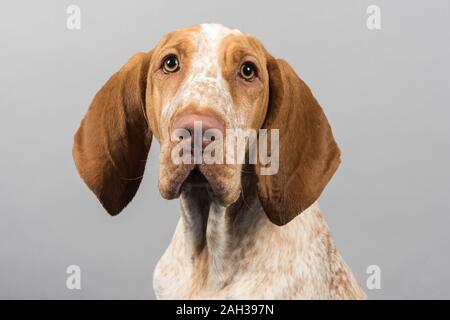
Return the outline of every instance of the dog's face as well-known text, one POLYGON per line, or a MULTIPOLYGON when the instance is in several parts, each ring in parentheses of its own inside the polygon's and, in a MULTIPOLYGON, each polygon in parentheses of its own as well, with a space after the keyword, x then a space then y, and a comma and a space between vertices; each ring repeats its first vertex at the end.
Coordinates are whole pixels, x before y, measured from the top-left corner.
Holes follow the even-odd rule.
MULTIPOLYGON (((225 206, 234 203, 240 195, 242 164, 224 161, 220 163, 180 163, 173 160, 174 149, 186 137, 178 136, 177 129, 193 133, 195 123, 203 122, 200 150, 225 139, 228 129, 279 129, 278 161, 280 170, 273 175, 260 175, 258 170, 263 166, 257 162, 255 172, 258 176, 258 194, 265 211, 273 222, 280 225, 286 223, 315 201, 339 165, 339 151, 322 110, 308 88, 284 61, 273 58, 256 38, 219 25, 199 25, 173 32, 166 36, 149 52, 136 55, 106 83, 96 96, 75 138, 74 157, 81 176, 111 214, 119 213, 133 197, 141 180, 152 136, 156 137, 161 146, 159 187, 161 195, 167 199, 176 198, 185 189, 204 183, 215 201, 225 206), (205 128, 221 132, 219 140, 204 142, 205 128)), ((223 143, 223 158, 231 146, 223 143)))
MULTIPOLYGON (((177 123, 189 124, 189 119, 201 121, 206 117, 211 118, 215 129, 257 129, 261 127, 265 117, 267 107, 269 88, 265 51, 259 41, 252 37, 219 25, 201 25, 173 32, 162 39, 153 51, 148 74, 146 108, 152 131, 161 145, 161 153, 159 186, 162 196, 168 199, 176 198, 183 188, 189 188, 191 184, 198 183, 198 177, 189 176, 194 166, 193 164, 173 164, 171 151, 179 141, 171 139, 174 130, 178 127, 177 123)), ((235 163, 205 164, 198 164, 197 175, 201 173, 212 190, 212 194, 218 202, 226 206, 236 201, 240 193, 241 164, 235 163)))

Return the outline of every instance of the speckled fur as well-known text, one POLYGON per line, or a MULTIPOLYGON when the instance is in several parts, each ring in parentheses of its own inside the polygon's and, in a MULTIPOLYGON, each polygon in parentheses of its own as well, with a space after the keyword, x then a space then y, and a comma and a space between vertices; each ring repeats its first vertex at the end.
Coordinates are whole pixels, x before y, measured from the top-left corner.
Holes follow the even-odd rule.
POLYGON ((181 216, 171 243, 156 267, 154 274, 154 288, 158 299, 365 299, 366 296, 345 262, 337 251, 328 228, 317 203, 313 205, 285 226, 279 227, 270 222, 262 209, 255 192, 253 179, 244 177, 244 192, 236 203, 226 208, 214 203, 206 195, 206 190, 192 190, 181 195, 181 216))

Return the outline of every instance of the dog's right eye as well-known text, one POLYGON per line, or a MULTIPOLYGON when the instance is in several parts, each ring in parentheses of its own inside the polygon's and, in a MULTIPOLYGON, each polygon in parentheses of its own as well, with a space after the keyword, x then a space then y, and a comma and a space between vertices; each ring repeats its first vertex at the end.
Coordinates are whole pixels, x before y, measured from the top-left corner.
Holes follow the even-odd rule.
POLYGON ((166 57, 163 63, 163 71, 166 73, 173 73, 179 70, 179 63, 178 59, 175 55, 171 55, 167 57, 166 57))

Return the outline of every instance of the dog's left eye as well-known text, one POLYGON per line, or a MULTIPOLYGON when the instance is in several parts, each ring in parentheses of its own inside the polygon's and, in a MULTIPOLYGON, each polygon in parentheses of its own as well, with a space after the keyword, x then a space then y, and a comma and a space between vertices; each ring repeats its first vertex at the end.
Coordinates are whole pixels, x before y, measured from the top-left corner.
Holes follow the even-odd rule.
POLYGON ((163 71, 166 73, 173 73, 179 70, 179 63, 178 58, 174 55, 170 55, 164 60, 163 65, 163 71))
POLYGON ((254 78, 256 74, 256 68, 254 64, 250 62, 246 62, 242 64, 240 70, 240 76, 244 79, 248 81, 252 81, 254 78))

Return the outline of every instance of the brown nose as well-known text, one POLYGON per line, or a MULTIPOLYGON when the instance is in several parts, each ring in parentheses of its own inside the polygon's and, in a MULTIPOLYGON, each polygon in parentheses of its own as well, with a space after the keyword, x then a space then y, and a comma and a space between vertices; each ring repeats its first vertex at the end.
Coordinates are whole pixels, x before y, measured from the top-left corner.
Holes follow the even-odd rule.
MULTIPOLYGON (((203 148, 204 148, 213 141, 219 138, 217 133, 219 133, 223 136, 224 130, 225 128, 223 123, 215 117, 207 115, 195 114, 185 114, 175 118, 172 127, 172 132, 181 132, 178 130, 186 130, 189 134, 193 145, 197 142, 201 143, 203 148)), ((179 140, 186 138, 181 135, 177 135, 179 140)))

